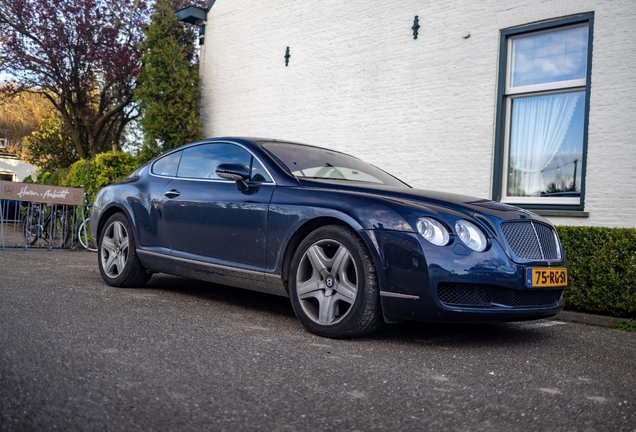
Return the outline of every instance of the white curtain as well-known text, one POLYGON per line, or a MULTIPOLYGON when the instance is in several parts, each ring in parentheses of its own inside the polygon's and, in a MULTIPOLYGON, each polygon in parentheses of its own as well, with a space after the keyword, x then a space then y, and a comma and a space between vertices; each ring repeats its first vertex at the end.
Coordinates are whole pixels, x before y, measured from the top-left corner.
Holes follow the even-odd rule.
POLYGON ((509 170, 513 175, 509 178, 508 195, 517 196, 536 196, 547 189, 540 172, 552 161, 562 144, 569 126, 580 95, 579 93, 568 93, 522 98, 513 99, 510 144, 510 162, 509 170))

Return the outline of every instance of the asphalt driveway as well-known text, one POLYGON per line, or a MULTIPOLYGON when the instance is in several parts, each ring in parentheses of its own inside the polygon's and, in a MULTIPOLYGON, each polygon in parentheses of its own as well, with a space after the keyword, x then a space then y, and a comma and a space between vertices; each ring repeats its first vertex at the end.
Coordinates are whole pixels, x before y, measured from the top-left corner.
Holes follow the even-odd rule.
POLYGON ((287 299, 169 276, 155 274, 146 288, 117 290, 102 283, 94 254, 83 251, 0 251, 0 430, 436 430, 509 431, 513 430, 636 431, 636 334, 553 320, 495 325, 438 325, 414 323, 386 325, 368 338, 344 341, 325 339, 307 333, 295 318, 287 299))

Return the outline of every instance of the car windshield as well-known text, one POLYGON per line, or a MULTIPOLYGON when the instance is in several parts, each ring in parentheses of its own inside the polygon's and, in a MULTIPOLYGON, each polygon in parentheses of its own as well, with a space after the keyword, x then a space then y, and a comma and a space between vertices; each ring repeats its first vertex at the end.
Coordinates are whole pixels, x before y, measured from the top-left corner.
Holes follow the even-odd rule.
POLYGON ((299 178, 350 181, 396 186, 407 187, 405 183, 378 168, 352 156, 323 148, 289 143, 268 142, 263 144, 263 148, 269 152, 285 165, 292 174, 299 178))

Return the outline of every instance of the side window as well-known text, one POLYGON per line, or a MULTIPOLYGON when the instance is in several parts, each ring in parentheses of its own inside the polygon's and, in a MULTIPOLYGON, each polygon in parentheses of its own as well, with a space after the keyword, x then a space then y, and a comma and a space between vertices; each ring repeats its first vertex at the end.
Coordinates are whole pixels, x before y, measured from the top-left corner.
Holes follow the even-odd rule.
POLYGON ((251 158, 251 154, 242 148, 232 144, 205 144, 189 148, 183 151, 183 156, 179 165, 177 176, 182 178, 211 179, 224 180, 216 175, 215 170, 219 164, 233 162, 240 163, 248 167, 250 166, 251 158))
POLYGON ((532 208, 550 208, 556 206, 582 206, 585 180, 585 166, 584 157, 587 144, 585 130, 588 114, 587 102, 590 88, 589 77, 591 66, 592 19, 588 18, 573 24, 571 22, 511 30, 502 33, 502 69, 501 76, 505 81, 500 91, 500 104, 497 152, 501 161, 498 165, 500 175, 495 175, 495 188, 501 201, 521 205, 528 205, 532 208))
POLYGON ((157 175, 173 177, 176 176, 177 170, 182 153, 183 152, 179 151, 171 154, 160 159, 155 162, 152 167, 152 173, 157 175))

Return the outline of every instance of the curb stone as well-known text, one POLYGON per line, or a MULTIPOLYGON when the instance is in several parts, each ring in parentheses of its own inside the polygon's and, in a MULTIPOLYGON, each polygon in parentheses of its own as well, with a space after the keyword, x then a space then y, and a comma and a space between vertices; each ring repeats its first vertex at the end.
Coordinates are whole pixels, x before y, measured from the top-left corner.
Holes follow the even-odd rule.
POLYGON ((563 310, 556 315, 549 319, 555 320, 578 323, 597 326, 606 327, 611 323, 619 319, 620 318, 606 316, 583 313, 579 312, 567 311, 563 310))

